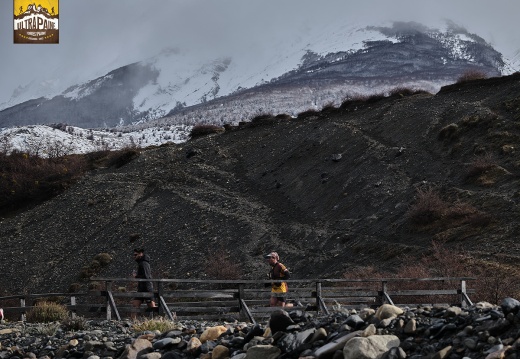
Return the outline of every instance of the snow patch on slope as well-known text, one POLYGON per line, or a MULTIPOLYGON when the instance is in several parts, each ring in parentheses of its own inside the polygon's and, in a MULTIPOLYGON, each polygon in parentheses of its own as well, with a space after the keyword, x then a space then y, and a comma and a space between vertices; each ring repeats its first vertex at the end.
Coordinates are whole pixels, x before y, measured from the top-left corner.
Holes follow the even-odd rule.
POLYGON ((103 85, 104 82, 113 78, 113 74, 110 74, 89 82, 76 86, 72 87, 71 89, 67 90, 63 93, 63 96, 74 100, 78 100, 91 94, 103 85))
POLYGON ((56 157, 71 154, 81 154, 104 150, 115 150, 130 147, 142 147, 157 146, 168 143, 179 143, 184 142, 188 139, 192 126, 175 125, 141 129, 133 131, 101 130, 89 130, 77 127, 65 125, 56 125, 52 126, 42 125, 32 125, 0 129, 0 134, 2 150, 9 152, 14 150, 44 157, 56 157))
POLYGON ((159 110, 164 113, 170 110, 179 102, 189 106, 215 98, 219 90, 217 81, 220 72, 225 70, 230 60, 224 59, 219 59, 209 63, 202 61, 193 61, 194 57, 186 52, 181 53, 176 50, 163 52, 157 56, 144 62, 160 72, 156 81, 143 87, 133 99, 134 109, 138 111, 155 111, 159 110))

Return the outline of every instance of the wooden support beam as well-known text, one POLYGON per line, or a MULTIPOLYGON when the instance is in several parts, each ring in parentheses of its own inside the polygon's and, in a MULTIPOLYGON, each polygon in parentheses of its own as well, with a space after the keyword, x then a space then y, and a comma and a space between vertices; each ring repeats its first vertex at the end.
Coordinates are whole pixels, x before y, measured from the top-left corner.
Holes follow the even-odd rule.
POLYGON ((247 318, 251 323, 256 324, 256 322, 244 300, 245 293, 244 290, 244 284, 239 284, 238 288, 238 292, 237 295, 238 299, 239 313, 241 317, 247 318))
POLYGON ((107 280, 106 285, 106 298, 107 302, 106 307, 107 312, 106 317, 107 321, 112 319, 112 311, 113 311, 117 319, 117 320, 121 320, 117 307, 115 303, 113 295, 111 290, 112 288, 112 282, 107 280))
POLYGON ((322 297, 320 296, 318 296, 317 299, 318 304, 317 308, 322 310, 326 315, 328 315, 330 314, 324 301, 322 297))
POLYGON ((319 302, 322 302, 321 297, 322 293, 321 292, 321 282, 317 281, 316 284, 316 307, 318 312, 320 311, 321 307, 322 304, 319 302))
MULTIPOLYGON (((108 298, 110 305, 111 308, 115 315, 117 320, 121 320, 121 318, 118 310, 111 292, 110 290, 108 293, 108 298)), ((107 315, 108 317, 108 314, 107 315)))
POLYGON ((174 318, 170 310, 166 304, 163 297, 161 296, 159 296, 159 314, 163 311, 167 314, 168 318, 172 321, 174 321, 174 318))
POLYGON ((464 307, 473 305, 472 301, 469 298, 467 294, 466 283, 466 281, 465 280, 461 280, 460 287, 460 299, 461 307, 464 307))
POLYGON ((387 281, 382 280, 382 289, 380 295, 381 300, 381 304, 383 304, 386 302, 389 304, 394 305, 394 303, 390 297, 388 293, 387 285, 387 281))
POLYGON ((256 323, 256 322, 248 307, 243 299, 240 299, 240 306, 239 306, 241 313, 243 312, 248 318, 251 323, 255 325, 256 323))
POLYGON ((325 303, 322 297, 322 285, 320 281, 316 281, 316 309, 318 313, 322 311, 327 315, 329 315, 329 312, 325 303))
POLYGON ((394 303, 388 294, 389 293, 383 292, 383 296, 385 300, 388 304, 395 305, 394 303))

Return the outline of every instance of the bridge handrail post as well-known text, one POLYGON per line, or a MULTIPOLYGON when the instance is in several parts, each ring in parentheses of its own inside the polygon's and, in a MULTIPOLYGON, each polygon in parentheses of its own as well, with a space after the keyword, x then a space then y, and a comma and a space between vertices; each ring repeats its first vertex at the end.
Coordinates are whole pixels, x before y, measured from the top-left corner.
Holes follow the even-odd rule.
POLYGON ((71 312, 71 318, 76 318, 76 298, 75 296, 71 296, 70 298, 71 312))
POLYGON ((473 305, 472 301, 470 299, 467 294, 467 291, 466 280, 461 280, 460 283, 460 299, 461 307, 465 307, 473 305))
POLYGON ((112 310, 110 302, 110 293, 112 289, 112 281, 107 281, 109 280, 105 281, 106 299, 106 318, 107 320, 111 320, 112 314, 112 310))
MULTIPOLYGON (((21 313, 20 320, 23 322, 27 321, 26 320, 26 313, 25 309, 23 309, 21 313)), ((20 300, 20 307, 23 308, 27 307, 26 306, 26 301, 25 297, 21 297, 20 300)))
POLYGON ((315 302, 317 312, 319 313, 321 308, 320 302, 321 294, 322 296, 321 289, 321 283, 320 281, 316 281, 316 304, 315 302))
POLYGON ((316 281, 316 309, 317 313, 321 312, 322 310, 328 316, 329 312, 322 297, 322 284, 320 281, 316 281))

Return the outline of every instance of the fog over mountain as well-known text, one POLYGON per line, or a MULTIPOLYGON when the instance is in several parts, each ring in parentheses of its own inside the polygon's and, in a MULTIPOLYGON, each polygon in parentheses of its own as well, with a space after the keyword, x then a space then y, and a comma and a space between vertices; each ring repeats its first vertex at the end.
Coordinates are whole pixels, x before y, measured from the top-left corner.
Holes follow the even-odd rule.
MULTIPOLYGON (((402 0, 390 2, 378 0, 363 2, 330 0, 325 6, 316 6, 316 2, 305 0, 247 2, 228 0, 216 2, 206 0, 186 1, 172 0, 155 0, 145 3, 136 0, 103 2, 99 0, 84 2, 74 0, 60 2, 60 44, 55 46, 14 45, 10 36, 0 37, 0 47, 2 51, 0 97, 1 108, 9 107, 29 99, 44 96, 49 98, 61 93, 69 87, 96 79, 120 67, 149 58, 167 48, 176 48, 198 60, 230 57, 250 68, 260 67, 292 44, 304 44, 318 32, 334 37, 334 30, 338 25, 351 26, 378 25, 385 21, 414 21, 430 26, 435 26, 447 18, 464 27, 471 33, 476 33, 489 43, 509 61, 517 66, 519 61, 519 32, 515 30, 520 5, 517 1, 475 2, 470 0, 425 2, 402 0)), ((12 30, 12 3, 3 1, 0 5, 1 34, 9 34, 12 30)))
POLYGON ((499 76, 510 71, 510 66, 499 52, 479 36, 448 20, 439 28, 431 28, 415 22, 394 22, 387 25, 356 27, 344 25, 324 29, 296 42, 288 42, 262 63, 246 59, 242 56, 199 58, 192 53, 176 48, 164 50, 159 54, 142 61, 121 67, 90 81, 72 86, 57 96, 50 98, 41 97, 7 108, 0 112, 0 126, 64 123, 85 128, 111 127, 142 123, 163 119, 157 126, 238 123, 263 113, 286 113, 292 116, 309 109, 319 109, 328 104, 339 104, 346 99, 386 92, 398 87, 406 87, 435 93, 442 86, 456 81, 463 74, 473 70, 488 77, 499 76))

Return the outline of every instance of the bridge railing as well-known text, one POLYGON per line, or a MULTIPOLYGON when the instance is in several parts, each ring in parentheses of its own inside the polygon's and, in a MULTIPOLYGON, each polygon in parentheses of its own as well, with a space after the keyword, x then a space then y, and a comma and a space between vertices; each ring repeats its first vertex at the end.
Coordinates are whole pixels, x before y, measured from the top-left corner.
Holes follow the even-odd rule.
MULTIPOLYGON (((270 294, 270 280, 207 280, 185 279, 148 279, 91 277, 91 287, 96 289, 81 293, 54 293, 19 295, 0 298, 0 305, 7 314, 17 313, 22 321, 27 313, 39 299, 59 298, 73 315, 80 314, 86 317, 103 315, 106 319, 121 319, 133 313, 138 314, 160 315, 172 319, 241 319, 256 323, 256 318, 267 316, 276 308, 268 306, 270 294), (151 309, 143 305, 138 309, 131 307, 130 302, 133 298, 154 299, 158 307, 151 309), (152 281, 155 291, 148 293, 139 293, 135 290, 138 281, 152 281), (19 300, 19 306, 6 307, 4 303, 13 303, 13 300, 19 300)), ((454 304, 462 306, 472 305, 469 295, 475 291, 467 288, 467 282, 476 279, 467 277, 441 277, 437 278, 388 278, 366 279, 313 279, 287 280, 289 291, 287 302, 291 308, 327 314, 335 310, 369 307, 376 307, 385 303, 396 305, 417 305, 454 304)))

